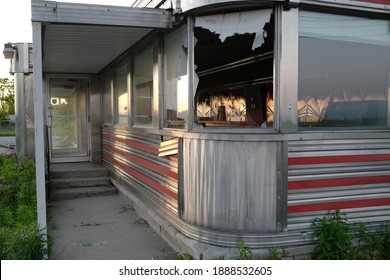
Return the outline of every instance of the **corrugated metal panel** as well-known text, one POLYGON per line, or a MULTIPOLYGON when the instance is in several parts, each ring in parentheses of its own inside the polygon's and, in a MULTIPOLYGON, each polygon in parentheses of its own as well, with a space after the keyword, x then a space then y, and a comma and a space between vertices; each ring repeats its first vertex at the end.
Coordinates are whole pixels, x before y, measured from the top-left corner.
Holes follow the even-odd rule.
POLYGON ((346 140, 324 140, 290 141, 288 148, 289 152, 288 173, 288 230, 299 230, 303 232, 309 230, 315 217, 325 216, 331 210, 340 209, 353 221, 360 221, 374 224, 390 221, 390 139, 348 139, 346 140))
POLYGON ((150 135, 134 134, 124 131, 117 131, 108 128, 103 131, 102 137, 103 159, 104 164, 110 169, 111 173, 119 183, 123 184, 135 189, 143 195, 156 202, 157 205, 161 205, 164 209, 173 212, 178 216, 178 160, 177 156, 158 157, 158 150, 161 140, 159 136, 155 135, 150 135))
POLYGON ((97 73, 110 63, 114 59, 151 31, 151 29, 107 26, 77 25, 46 25, 44 34, 43 53, 43 72, 74 73, 97 73))
POLYGON ((271 142, 212 141, 214 140, 184 139, 183 148, 184 188, 184 204, 183 219, 194 225, 217 230, 226 230, 246 232, 271 232, 277 230, 276 211, 276 201, 277 185, 276 180, 277 142, 271 142))

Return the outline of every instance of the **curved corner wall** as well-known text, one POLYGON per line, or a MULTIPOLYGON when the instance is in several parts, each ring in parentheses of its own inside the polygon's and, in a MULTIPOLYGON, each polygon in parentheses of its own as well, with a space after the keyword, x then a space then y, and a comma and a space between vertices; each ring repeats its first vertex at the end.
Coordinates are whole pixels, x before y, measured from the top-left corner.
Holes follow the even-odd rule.
POLYGON ((277 230, 276 209, 276 197, 277 189, 276 176, 277 146, 276 142, 255 142, 184 139, 183 150, 184 200, 183 219, 192 224, 206 228, 224 231, 259 232, 272 232, 277 230))

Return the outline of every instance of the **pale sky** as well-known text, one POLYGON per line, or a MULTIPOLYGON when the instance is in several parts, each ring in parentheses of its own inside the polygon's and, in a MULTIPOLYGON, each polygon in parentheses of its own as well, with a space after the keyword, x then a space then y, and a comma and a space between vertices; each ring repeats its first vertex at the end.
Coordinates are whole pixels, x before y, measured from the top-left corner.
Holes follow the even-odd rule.
MULTIPOLYGON (((1 0, 0 5, 0 24, 1 28, 0 33, 0 46, 2 51, 5 43, 9 42, 14 43, 32 43, 31 13, 31 0, 1 0)), ((92 4, 103 4, 125 6, 130 6, 136 1, 132 0, 58 0, 57 2, 91 3, 92 4)), ((13 78, 9 73, 10 61, 5 59, 2 53, 0 55, 0 78, 13 78)))

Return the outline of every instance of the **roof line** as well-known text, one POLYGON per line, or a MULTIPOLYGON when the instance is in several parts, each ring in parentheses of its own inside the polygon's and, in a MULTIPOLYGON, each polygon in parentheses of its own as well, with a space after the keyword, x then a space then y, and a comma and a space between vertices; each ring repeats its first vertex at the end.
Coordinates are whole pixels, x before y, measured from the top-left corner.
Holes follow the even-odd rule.
POLYGON ((103 25, 108 26, 121 26, 134 27, 157 28, 172 28, 172 14, 171 10, 148 8, 140 8, 116 6, 102 5, 56 2, 52 1, 32 0, 31 3, 32 21, 35 22, 50 23, 73 24, 103 25))

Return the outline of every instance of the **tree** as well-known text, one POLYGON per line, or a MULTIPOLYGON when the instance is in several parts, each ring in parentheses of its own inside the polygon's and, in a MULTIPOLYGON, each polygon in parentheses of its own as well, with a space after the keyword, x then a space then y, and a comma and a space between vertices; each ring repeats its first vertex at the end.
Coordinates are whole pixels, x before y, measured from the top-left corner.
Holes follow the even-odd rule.
POLYGON ((9 78, 0 78, 0 111, 2 115, 11 114, 15 114, 15 110, 14 106, 15 102, 14 89, 14 80, 10 80, 9 78))

